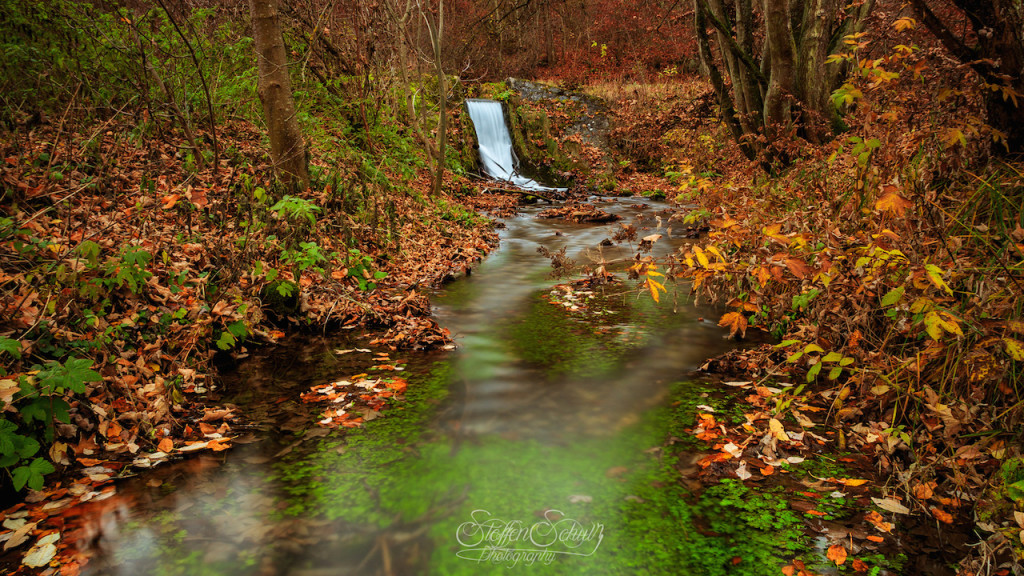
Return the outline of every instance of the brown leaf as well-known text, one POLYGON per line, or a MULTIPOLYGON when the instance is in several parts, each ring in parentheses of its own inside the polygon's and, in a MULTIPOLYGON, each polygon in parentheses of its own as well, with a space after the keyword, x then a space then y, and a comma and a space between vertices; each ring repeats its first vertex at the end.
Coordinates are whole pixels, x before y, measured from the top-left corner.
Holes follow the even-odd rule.
POLYGON ((796 258, 787 258, 785 262, 787 267, 794 275, 800 279, 804 279, 810 275, 812 271, 802 259, 796 258))

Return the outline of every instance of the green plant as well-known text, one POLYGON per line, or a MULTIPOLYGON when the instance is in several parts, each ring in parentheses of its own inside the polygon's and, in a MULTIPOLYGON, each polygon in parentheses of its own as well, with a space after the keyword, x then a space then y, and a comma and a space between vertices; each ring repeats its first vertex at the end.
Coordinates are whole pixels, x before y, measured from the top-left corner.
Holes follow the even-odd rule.
POLYGON ((320 208, 307 199, 300 198, 290 195, 286 195, 269 209, 277 214, 282 218, 286 220, 293 225, 297 226, 306 223, 311 227, 316 225, 316 214, 322 211, 320 208))
MULTIPOLYGON (((70 405, 65 397, 71 394, 85 394, 87 383, 101 380, 101 375, 92 369, 93 360, 70 357, 64 362, 51 360, 42 365, 33 365, 28 372, 0 380, 0 411, 15 414, 0 420, 0 465, 7 473, 15 490, 21 490, 26 486, 35 490, 41 489, 45 475, 54 471, 53 465, 38 454, 41 448, 39 433, 46 442, 52 442, 54 437, 54 420, 70 423, 70 405)), ((0 338, 0 350, 17 359, 21 358, 18 341, 0 338)))
POLYGON ((312 269, 322 275, 325 273, 324 268, 320 265, 328 263, 338 255, 335 251, 325 255, 319 246, 314 242, 301 242, 298 249, 285 249, 281 254, 281 260, 286 263, 294 265, 300 273, 308 269, 312 269))
POLYGON ((376 281, 383 279, 387 276, 386 272, 373 270, 373 261, 371 257, 363 254, 357 249, 350 249, 349 254, 347 268, 348 270, 347 275, 356 279, 360 290, 364 291, 376 289, 376 281))

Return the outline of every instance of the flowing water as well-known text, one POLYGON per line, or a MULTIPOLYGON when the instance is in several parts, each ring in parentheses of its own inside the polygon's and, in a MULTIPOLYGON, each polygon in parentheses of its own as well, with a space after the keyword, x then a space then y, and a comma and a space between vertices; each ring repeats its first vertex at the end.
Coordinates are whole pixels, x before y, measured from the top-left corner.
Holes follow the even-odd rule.
POLYGON ((485 173, 495 179, 509 182, 520 188, 533 191, 562 190, 545 186, 532 179, 522 176, 519 172, 519 164, 505 120, 501 103, 493 100, 479 99, 466 99, 466 105, 476 131, 478 139, 480 160, 485 173))
MULTIPOLYGON (((318 414, 298 401, 298 394, 313 386, 367 371, 373 362, 366 353, 335 354, 336 349, 367 345, 356 338, 307 341, 267 351, 226 376, 221 394, 262 426, 241 438, 235 449, 162 466, 118 484, 116 496, 70 512, 90 574, 284 574, 300 576, 347 574, 503 574, 514 566, 531 574, 595 574, 678 573, 687 546, 679 532, 687 514, 677 494, 678 477, 661 447, 671 431, 669 395, 687 389, 681 382, 705 358, 730 348, 720 328, 698 317, 706 312, 666 295, 660 305, 622 285, 593 293, 552 288, 550 261, 536 252, 540 245, 583 263, 627 256, 630 248, 594 248, 619 225, 584 225, 537 219, 529 208, 503 229, 500 247, 472 273, 434 294, 437 317, 456 337, 457 351, 391 354, 406 365, 407 397, 361 429, 327 431, 317 426, 318 414)), ((656 212, 630 200, 601 206, 653 228, 656 212)), ((655 246, 670 251, 674 242, 664 239, 655 246)))

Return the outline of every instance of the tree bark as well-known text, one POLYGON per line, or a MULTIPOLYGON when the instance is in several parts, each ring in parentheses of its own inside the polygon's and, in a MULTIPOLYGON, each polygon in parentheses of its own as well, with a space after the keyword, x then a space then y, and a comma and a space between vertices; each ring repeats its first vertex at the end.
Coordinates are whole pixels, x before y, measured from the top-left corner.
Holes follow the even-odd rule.
POLYGON ((955 58, 968 65, 979 75, 985 84, 984 94, 988 125, 1001 135, 1001 142, 993 147, 993 152, 1008 156, 1024 156, 1024 103, 1018 101, 1024 94, 1024 6, 1017 0, 988 0, 984 2, 969 0, 954 0, 953 4, 964 14, 974 31, 977 41, 974 45, 967 45, 960 35, 954 33, 934 12, 927 0, 911 0, 921 20, 955 58))
POLYGON ((287 56, 281 29, 277 0, 249 0, 253 25, 254 41, 258 67, 258 91, 263 107, 271 148, 271 156, 277 176, 282 182, 303 189, 309 186, 309 179, 305 146, 298 122, 287 64, 287 56))
POLYGON ((760 144, 792 135, 817 143, 827 140, 841 122, 830 97, 844 71, 839 64, 826 64, 827 59, 845 35, 861 30, 876 0, 862 0, 848 4, 843 0, 734 0, 730 4, 722 0, 694 0, 696 32, 702 67, 708 74, 721 104, 723 118, 746 153, 768 154, 760 159, 762 165, 772 169, 787 162, 782 150, 786 147, 760 144), (713 52, 708 26, 716 31, 718 55, 713 52), (727 85, 718 68, 719 61, 732 81, 727 85), (756 36, 763 42, 757 51, 754 46, 756 36), (733 5, 735 18, 729 16, 733 5))
POLYGON ((777 130, 792 123, 793 119, 791 109, 796 90, 796 50, 790 20, 789 0, 763 0, 767 47, 770 54, 770 65, 771 73, 767 92, 764 103, 764 120, 766 126, 772 126, 777 130))

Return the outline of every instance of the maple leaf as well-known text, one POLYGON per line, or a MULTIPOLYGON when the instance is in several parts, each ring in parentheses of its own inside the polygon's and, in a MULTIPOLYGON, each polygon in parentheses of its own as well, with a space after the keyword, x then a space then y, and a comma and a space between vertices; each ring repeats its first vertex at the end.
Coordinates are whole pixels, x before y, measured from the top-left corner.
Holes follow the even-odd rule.
POLYGON ((739 312, 730 312, 723 315, 717 324, 722 327, 728 327, 730 331, 729 337, 734 337, 739 332, 741 337, 745 337, 745 331, 748 325, 748 322, 745 316, 739 312))
POLYGON ((879 198, 875 205, 876 210, 891 212, 895 214, 902 213, 908 209, 913 207, 914 203, 894 191, 889 191, 879 198))
POLYGON ((847 551, 843 545, 836 544, 829 547, 827 551, 827 558, 833 561, 838 567, 844 564, 848 555, 847 551))

